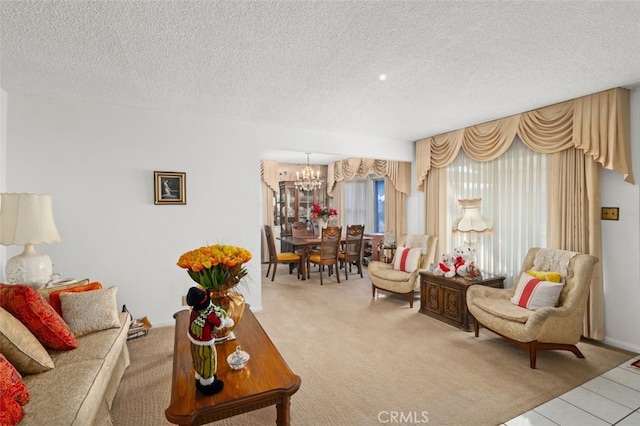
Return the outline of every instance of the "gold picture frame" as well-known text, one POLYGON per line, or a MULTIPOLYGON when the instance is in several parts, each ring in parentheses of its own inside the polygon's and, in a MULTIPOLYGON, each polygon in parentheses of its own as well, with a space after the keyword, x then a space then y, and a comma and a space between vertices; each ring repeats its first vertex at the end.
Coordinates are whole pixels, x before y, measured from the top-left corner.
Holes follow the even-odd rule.
POLYGON ((154 204, 159 205, 167 205, 186 204, 186 173, 182 172, 170 172, 154 171, 154 204))

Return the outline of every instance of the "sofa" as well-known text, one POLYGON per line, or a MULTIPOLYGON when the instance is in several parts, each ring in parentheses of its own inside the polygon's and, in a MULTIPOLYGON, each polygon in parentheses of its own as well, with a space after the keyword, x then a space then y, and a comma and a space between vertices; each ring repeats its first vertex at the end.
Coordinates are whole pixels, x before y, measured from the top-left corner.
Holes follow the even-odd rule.
POLYGON ((0 285, 0 353, 11 362, 21 375, 28 394, 28 401, 23 407, 23 415, 19 425, 111 425, 110 408, 122 377, 129 364, 129 355, 126 343, 131 318, 128 313, 118 312, 115 295, 117 287, 95 288, 96 284, 84 280, 73 284, 36 290, 22 286, 0 285), (60 320, 68 326, 72 333, 65 336, 65 332, 56 331, 57 335, 67 338, 70 347, 54 349, 39 346, 40 338, 32 338, 40 333, 39 324, 28 328, 24 323, 23 309, 14 306, 21 296, 31 305, 38 305, 32 310, 39 312, 40 317, 54 321, 59 326, 65 327, 60 320), (52 296, 54 291, 62 312, 60 316, 53 308, 52 296), (80 309, 86 310, 77 314, 80 309))
POLYGON ((409 303, 409 307, 412 308, 415 293, 419 285, 419 271, 428 269, 429 265, 434 261, 437 240, 436 236, 416 234, 406 234, 399 239, 393 261, 389 263, 377 261, 370 261, 367 270, 372 286, 372 297, 376 297, 377 289, 407 296, 409 303), (401 254, 405 253, 404 262, 401 254), (410 249, 406 253, 405 249, 410 249))

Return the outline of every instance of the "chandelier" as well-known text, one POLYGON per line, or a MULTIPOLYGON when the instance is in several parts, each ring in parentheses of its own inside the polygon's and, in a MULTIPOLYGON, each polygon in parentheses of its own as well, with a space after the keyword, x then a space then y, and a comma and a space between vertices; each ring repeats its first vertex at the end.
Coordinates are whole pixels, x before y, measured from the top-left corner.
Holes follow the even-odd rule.
POLYGON ((309 157, 310 153, 306 153, 307 157, 307 165, 301 172, 297 171, 296 176, 295 186, 298 190, 305 191, 311 191, 317 188, 322 187, 322 182, 320 179, 320 170, 314 171, 309 164, 309 157))

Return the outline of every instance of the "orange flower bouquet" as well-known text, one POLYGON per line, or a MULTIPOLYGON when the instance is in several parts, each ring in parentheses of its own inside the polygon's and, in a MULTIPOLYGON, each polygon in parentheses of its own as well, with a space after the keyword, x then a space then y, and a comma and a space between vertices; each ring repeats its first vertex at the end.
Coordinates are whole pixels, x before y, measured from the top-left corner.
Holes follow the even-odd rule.
POLYGON ((215 244, 217 245, 201 247, 195 250, 189 251, 181 255, 177 263, 179 267, 186 269, 190 277, 204 288, 212 290, 222 290, 229 289, 236 286, 243 277, 247 275, 247 268, 243 265, 252 258, 251 252, 243 248, 230 245, 215 244))

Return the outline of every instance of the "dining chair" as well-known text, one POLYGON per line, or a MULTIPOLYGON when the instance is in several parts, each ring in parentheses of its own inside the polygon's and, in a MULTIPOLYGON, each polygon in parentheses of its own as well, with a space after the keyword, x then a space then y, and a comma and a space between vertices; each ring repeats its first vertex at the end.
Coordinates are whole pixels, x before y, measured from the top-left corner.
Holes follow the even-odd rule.
POLYGON ((321 285, 323 285, 323 272, 324 266, 328 266, 328 276, 331 276, 334 266, 335 266, 337 281, 340 282, 339 271, 339 263, 338 256, 342 231, 342 227, 327 227, 322 230, 321 238, 320 249, 317 253, 312 253, 307 256, 307 278, 310 278, 310 264, 313 263, 319 265, 320 279, 321 285))
MULTIPOLYGON (((295 237, 306 237, 310 235, 308 228, 306 223, 301 221, 291 222, 292 236, 295 237)), ((293 252, 303 257, 306 251, 301 249, 296 250, 294 248, 293 252)), ((306 259, 302 259, 303 262, 306 259)))
POLYGON ((309 235, 309 233, 308 228, 306 223, 301 221, 296 221, 298 222, 294 222, 291 224, 292 232, 292 236, 295 237, 305 236, 309 235))
POLYGON ((359 274, 363 279, 362 262, 362 248, 364 233, 364 225, 348 225, 346 233, 346 238, 343 250, 339 252, 338 257, 342 266, 345 268, 345 279, 348 279, 348 274, 351 270, 352 263, 355 263, 358 269, 359 274))
MULTIPOLYGON (((272 264, 273 266, 273 271, 271 281, 274 281, 277 267, 278 264, 296 265, 297 275, 300 279, 301 263, 301 256, 292 252, 285 252, 279 253, 276 251, 275 240, 273 234, 272 227, 269 225, 264 225, 265 236, 268 244, 269 258, 269 263, 266 277, 268 277, 272 264)), ((290 269, 289 273, 291 274, 292 270, 290 269)))

